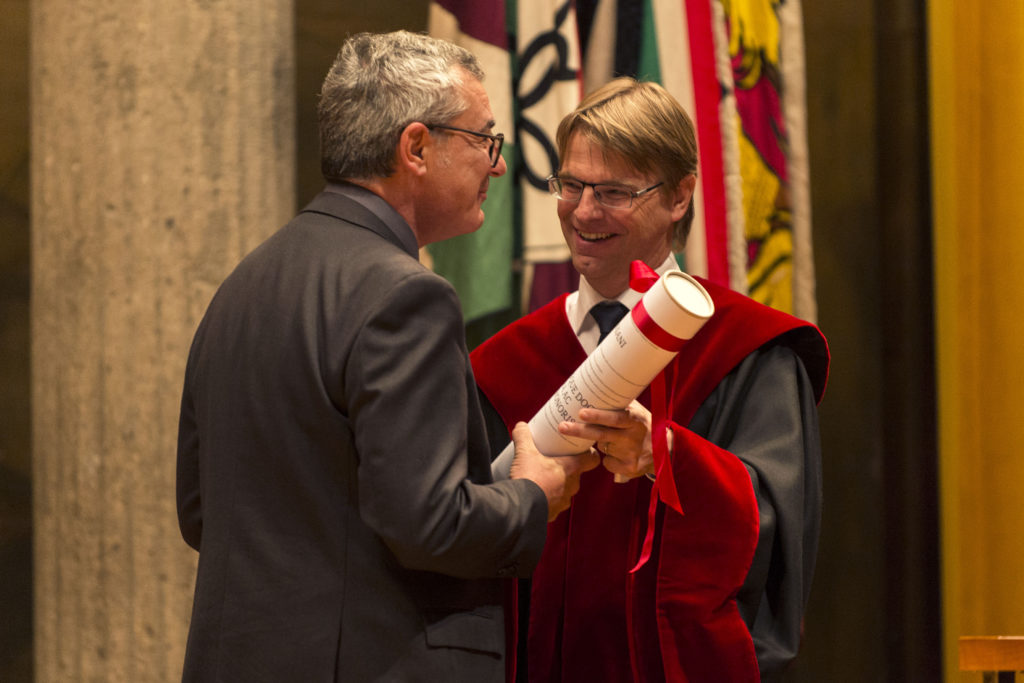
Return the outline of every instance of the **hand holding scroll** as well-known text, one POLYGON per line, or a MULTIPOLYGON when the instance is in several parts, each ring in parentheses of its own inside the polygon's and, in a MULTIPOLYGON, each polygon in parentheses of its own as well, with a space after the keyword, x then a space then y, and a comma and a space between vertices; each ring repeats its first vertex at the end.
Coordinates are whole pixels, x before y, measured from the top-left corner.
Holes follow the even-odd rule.
POLYGON ((600 458, 592 448, 579 454, 546 457, 537 450, 527 424, 520 421, 513 430, 512 435, 515 452, 509 475, 511 479, 527 478, 540 486, 548 500, 549 512, 548 521, 552 521, 563 511, 569 508, 571 499, 579 489, 580 475, 584 472, 594 468, 599 464, 600 458))
MULTIPOLYGON (((653 474, 654 469, 651 430, 651 413, 635 399, 624 410, 603 410, 591 408, 580 409, 578 417, 579 422, 562 422, 557 429, 564 435, 594 441, 599 452, 603 455, 602 464, 608 471, 616 475, 616 481, 621 482, 644 475, 653 474)), ((667 434, 670 451, 672 435, 669 430, 667 434)))
MULTIPOLYGON (((537 412, 529 423, 537 448, 547 456, 576 453, 591 445, 593 441, 569 436, 559 428, 560 423, 576 421, 580 409, 597 408, 609 411, 624 409, 647 388, 690 338, 698 331, 714 312, 714 303, 698 281, 679 271, 670 271, 659 277, 637 260, 633 265, 646 292, 640 301, 537 412)), ((504 477, 512 456, 510 445, 492 463, 492 472, 496 480, 504 477)), ((651 436, 655 444, 655 468, 659 469, 667 459, 668 450, 659 432, 651 436)), ((664 425, 664 400, 655 402, 655 415, 651 421, 664 425)), ((678 508, 673 481, 669 477, 667 499, 678 508)), ((663 381, 658 391, 653 392, 664 399, 663 381)))

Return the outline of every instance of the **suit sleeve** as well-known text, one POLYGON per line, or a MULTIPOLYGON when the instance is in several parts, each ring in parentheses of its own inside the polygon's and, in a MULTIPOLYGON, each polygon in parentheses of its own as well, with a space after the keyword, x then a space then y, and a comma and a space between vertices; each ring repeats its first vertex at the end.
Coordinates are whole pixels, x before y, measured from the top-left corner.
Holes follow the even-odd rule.
POLYGON ((543 491, 530 480, 490 482, 490 458, 475 386, 466 351, 461 314, 455 292, 445 280, 426 271, 402 279, 391 291, 381 293, 379 303, 362 325, 345 368, 346 393, 359 461, 358 470, 359 509, 362 520, 378 534, 405 567, 467 577, 527 575, 538 562, 546 531, 547 505, 543 491), (478 420, 467 420, 475 410, 478 420))
POLYGON ((738 597, 740 611, 753 637, 759 665, 764 680, 771 680, 798 654, 802 622, 814 570, 820 527, 821 495, 821 464, 816 405, 809 378, 796 354, 784 346, 769 346, 752 353, 723 381, 694 417, 690 427, 738 457, 749 472, 758 504, 759 534, 754 558, 738 597))
POLYGON ((492 462, 496 459, 511 440, 511 436, 499 413, 482 390, 478 388, 478 395, 488 435, 488 439, 492 462))

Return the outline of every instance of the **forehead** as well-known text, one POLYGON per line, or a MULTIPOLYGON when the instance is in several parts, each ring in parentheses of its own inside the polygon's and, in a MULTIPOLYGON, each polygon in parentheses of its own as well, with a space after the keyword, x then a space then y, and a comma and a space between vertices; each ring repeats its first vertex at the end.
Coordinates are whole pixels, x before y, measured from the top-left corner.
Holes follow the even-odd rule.
POLYGON ((468 127, 475 130, 485 126, 489 122, 493 120, 489 99, 482 83, 472 75, 467 72, 462 85, 462 94, 467 105, 467 110, 457 118, 458 121, 466 123, 468 127))
POLYGON ((618 153, 607 150, 587 136, 580 133, 574 133, 567 142, 565 157, 561 160, 560 173, 591 182, 609 181, 618 182, 633 180, 642 180, 647 176, 618 153))

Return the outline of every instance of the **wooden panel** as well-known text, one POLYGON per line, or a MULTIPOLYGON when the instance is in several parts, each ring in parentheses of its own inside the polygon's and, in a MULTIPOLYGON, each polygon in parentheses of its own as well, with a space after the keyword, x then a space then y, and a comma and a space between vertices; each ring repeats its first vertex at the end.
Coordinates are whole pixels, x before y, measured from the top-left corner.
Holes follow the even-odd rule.
POLYGON ((943 0, 928 4, 930 46, 932 115, 940 438, 942 497, 944 646, 947 680, 963 680, 957 669, 957 641, 963 633, 1024 633, 1024 586, 1019 577, 1024 553, 1024 520, 1020 513, 1019 481, 1024 480, 1024 463, 1017 446, 1024 438, 1024 423, 1019 416, 1024 397, 1024 357, 1021 353, 1024 334, 1024 289, 1018 283, 1024 260, 1024 232, 1018 228, 1024 209, 1024 169, 1019 162, 1024 150, 1024 59, 1018 49, 1024 37, 1024 6, 1017 0, 995 0, 981 4, 943 0))
POLYGON ((1024 636, 964 636, 959 639, 959 668, 964 671, 1019 671, 1024 670, 1024 636))

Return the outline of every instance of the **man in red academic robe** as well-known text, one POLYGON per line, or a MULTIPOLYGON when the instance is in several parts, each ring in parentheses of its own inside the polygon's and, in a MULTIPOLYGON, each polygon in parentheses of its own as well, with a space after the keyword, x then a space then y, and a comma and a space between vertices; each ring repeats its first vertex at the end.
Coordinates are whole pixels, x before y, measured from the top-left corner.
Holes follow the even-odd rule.
MULTIPOLYGON (((820 521, 821 475, 816 405, 824 390, 829 357, 825 340, 814 326, 725 289, 704 283, 715 303, 716 313, 667 368, 662 379, 666 395, 653 404, 647 392, 626 411, 582 410, 579 422, 562 423, 563 434, 592 439, 603 453, 603 467, 585 474, 570 510, 549 526, 545 551, 530 583, 521 586, 518 679, 536 681, 753 681, 773 678, 796 656, 817 546, 820 521), (678 505, 652 504, 674 479, 678 505), (670 463, 654 477, 657 459, 670 463)), ((599 343, 604 307, 632 308, 641 294, 630 287, 630 263, 636 259, 660 274, 676 266, 671 250, 682 248, 692 221, 697 149, 692 124, 678 103, 658 85, 620 78, 592 93, 561 124, 557 135, 560 169, 549 181, 565 237, 581 277, 580 288, 509 326, 472 352, 473 367, 481 394, 501 419, 494 431, 507 438, 507 427, 530 418, 599 343), (518 381, 522 371, 529 371, 530 384, 518 381)))

